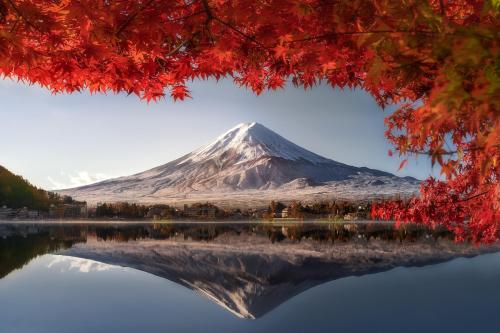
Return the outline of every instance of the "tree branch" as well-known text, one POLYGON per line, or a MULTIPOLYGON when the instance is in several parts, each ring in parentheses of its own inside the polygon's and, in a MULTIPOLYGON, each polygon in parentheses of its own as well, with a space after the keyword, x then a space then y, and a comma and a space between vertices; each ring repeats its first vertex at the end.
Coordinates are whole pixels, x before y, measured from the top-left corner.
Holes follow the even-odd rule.
POLYGON ((439 0, 440 8, 440 12, 442 17, 443 16, 444 18, 445 14, 445 7, 444 0, 439 0))
POLYGON ((3 1, 0 0, 0 23, 4 23, 6 19, 8 12, 7 8, 3 1))
POLYGON ((253 37, 247 34, 225 21, 216 16, 209 5, 207 0, 201 0, 202 3, 207 15, 207 19, 205 23, 205 25, 208 31, 208 25, 210 21, 214 20, 234 31, 241 36, 251 41, 261 47, 265 49, 270 49, 264 45, 253 37))
POLYGON ((25 16, 18 7, 14 4, 12 0, 7 0, 10 5, 17 14, 20 17, 31 27, 41 33, 44 33, 40 28, 35 25, 27 18, 25 16))
POLYGON ((120 26, 116 33, 117 36, 121 34, 127 27, 141 12, 152 4, 154 0, 149 0, 147 3, 142 6, 141 6, 120 26))
POLYGON ((491 191, 486 191, 479 193, 470 197, 469 197, 462 199, 456 201, 458 202, 465 202, 476 198, 484 195, 490 192, 491 191))
POLYGON ((189 18, 195 16, 202 14, 206 12, 205 10, 201 10, 194 12, 190 14, 180 17, 179 17, 168 21, 170 22, 174 22, 184 20, 189 18))
MULTIPOLYGON (((413 153, 419 155, 426 155, 431 156, 437 154, 431 151, 408 150, 407 149, 408 152, 413 153)), ((475 151, 482 150, 486 147, 471 147, 467 149, 463 149, 462 152, 475 151)), ((457 154, 460 152, 457 150, 453 151, 444 151, 439 153, 438 155, 452 155, 457 154)), ((498 145, 493 145, 494 148, 500 148, 500 144, 498 145)))
MULTIPOLYGON (((145 4, 141 7, 124 22, 117 31, 115 35, 120 35, 130 24, 141 12, 151 5, 154 0, 150 0, 145 4)), ((205 10, 200 10, 184 16, 170 20, 170 22, 174 22, 183 20, 206 12, 205 10)), ((186 5, 186 7, 192 4, 193 3, 186 5)))
POLYGON ((313 41, 321 39, 326 39, 337 36, 348 35, 380 34, 417 34, 433 36, 443 35, 450 36, 458 36, 466 34, 474 34, 482 38, 489 39, 493 39, 496 37, 489 36, 479 33, 476 31, 468 31, 438 32, 426 30, 376 30, 372 31, 356 31, 336 32, 328 33, 321 35, 315 36, 299 39, 289 41, 288 43, 305 42, 309 41, 313 41))
POLYGON ((207 0, 201 0, 201 2, 207 15, 207 21, 209 22, 214 16, 211 7, 209 5, 207 0))
POLYGON ((257 40, 253 37, 249 35, 248 35, 237 28, 226 22, 222 20, 217 17, 213 17, 213 19, 232 30, 239 34, 241 36, 253 42, 259 46, 265 49, 271 49, 269 48, 257 40))
POLYGON ((391 33, 406 34, 424 34, 433 35, 437 34, 436 32, 423 30, 376 30, 372 31, 357 31, 335 32, 329 33, 321 35, 315 36, 299 39, 289 41, 288 43, 304 42, 308 41, 312 41, 320 39, 326 39, 332 37, 346 35, 354 35, 377 34, 387 34, 391 33))
POLYGON ((181 48, 189 43, 192 39, 193 38, 186 40, 185 40, 178 45, 168 53, 164 56, 167 57, 169 57, 173 55, 178 52, 181 48))

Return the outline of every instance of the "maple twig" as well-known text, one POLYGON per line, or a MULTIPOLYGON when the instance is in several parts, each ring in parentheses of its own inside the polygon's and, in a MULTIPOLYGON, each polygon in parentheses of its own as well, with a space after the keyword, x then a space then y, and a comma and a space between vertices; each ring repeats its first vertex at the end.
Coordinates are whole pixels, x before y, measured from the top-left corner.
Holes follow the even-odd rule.
POLYGON ((207 0, 201 0, 201 2, 207 15, 207 21, 208 21, 212 20, 214 16, 211 7, 209 5, 207 0))
MULTIPOLYGON (((419 155, 429 155, 429 156, 437 154, 440 155, 452 155, 457 154, 460 152, 458 150, 452 151, 443 151, 438 153, 434 153, 431 151, 410 150, 409 150, 406 151, 412 153, 419 155)), ((469 147, 471 148, 463 149, 462 152, 473 151, 483 150, 485 147, 469 147)), ((500 145, 493 145, 494 148, 499 148, 500 146, 500 145)))
POLYGON ((168 57, 174 55, 176 53, 184 46, 192 40, 192 38, 185 40, 175 47, 175 48, 165 55, 165 57, 168 57))
POLYGON ((375 34, 392 34, 390 33, 399 34, 418 34, 434 36, 441 35, 454 36, 458 36, 471 33, 482 38, 489 39, 495 39, 495 37, 479 33, 476 31, 466 32, 462 31, 446 32, 440 32, 425 30, 375 30, 373 31, 357 31, 335 32, 328 33, 321 35, 315 36, 299 39, 289 41, 286 43, 291 43, 312 41, 320 39, 326 39, 332 37, 346 35, 352 35, 375 34))
POLYGON ((218 22, 239 34, 241 36, 253 42, 259 46, 265 49, 270 49, 264 45, 253 37, 247 34, 225 21, 216 16, 209 5, 207 0, 201 0, 202 3, 207 15, 207 19, 205 23, 205 25, 208 31, 208 25, 210 21, 214 20, 218 22))
POLYGON ((6 18, 7 16, 8 10, 5 4, 0 0, 0 23, 5 23, 6 18))
POLYGON ((467 198, 457 200, 457 202, 465 202, 476 198, 486 194, 490 192, 489 190, 482 192, 467 198))
MULTIPOLYGON (((169 57, 177 53, 182 47, 186 45, 193 40, 195 36, 199 33, 195 33, 190 39, 182 41, 182 42, 169 52, 165 55, 165 58, 169 57)), ((156 59, 156 61, 160 67, 164 70, 165 68, 164 63, 166 62, 162 59, 156 59)))
POLYGON ((425 58, 418 59, 410 62, 404 63, 398 66, 393 67, 393 69, 403 69, 407 67, 412 67, 414 68, 417 64, 420 68, 420 66, 424 66, 431 67, 436 65, 433 63, 431 63, 429 62, 434 60, 428 57, 423 57, 425 58))
POLYGON ((210 30, 210 23, 213 19, 214 16, 211 8, 209 5, 207 0, 201 0, 201 2, 204 8, 205 14, 206 12, 207 17, 204 24, 204 28, 208 35, 211 41, 212 43, 213 41, 213 37, 210 30))
POLYGON ((440 8, 440 12, 442 17, 443 16, 444 18, 445 14, 445 7, 444 0, 439 0, 440 8))
POLYGON ((18 15, 20 17, 31 27, 41 33, 44 33, 41 29, 34 24, 27 18, 25 16, 19 8, 14 4, 12 0, 7 0, 8 2, 14 10, 18 15))
POLYGON ((194 12, 190 14, 184 16, 169 20, 169 22, 174 22, 184 20, 189 18, 195 16, 202 14, 206 12, 205 10, 200 10, 195 12, 194 12))
POLYGON ((12 33, 17 30, 17 28, 19 24, 20 18, 18 17, 12 26, 9 32, 12 33))
POLYGON ((234 31, 243 37, 253 42, 259 46, 265 49, 269 49, 269 48, 257 40, 253 37, 243 32, 237 28, 230 24, 222 20, 217 17, 213 17, 214 20, 218 21, 218 22, 234 31))
POLYGON ((313 41, 319 39, 326 39, 330 37, 345 35, 353 35, 376 34, 397 33, 420 34, 426 34, 433 35, 437 34, 436 32, 423 30, 375 30, 373 31, 353 31, 337 32, 333 32, 321 35, 315 36, 299 39, 289 41, 288 43, 304 42, 309 41, 313 41))
POLYGON ((149 0, 147 3, 142 6, 141 6, 120 26, 116 33, 116 35, 120 35, 127 27, 141 12, 152 4, 155 0, 149 0))

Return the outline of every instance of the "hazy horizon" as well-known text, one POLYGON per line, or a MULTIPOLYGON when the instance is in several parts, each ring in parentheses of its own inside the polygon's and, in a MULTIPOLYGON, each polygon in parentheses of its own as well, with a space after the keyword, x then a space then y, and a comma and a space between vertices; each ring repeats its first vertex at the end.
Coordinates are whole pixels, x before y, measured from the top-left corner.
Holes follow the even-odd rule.
POLYGON ((190 84, 193 99, 174 103, 168 97, 160 102, 148 104, 135 97, 123 94, 91 95, 87 92, 54 95, 42 88, 0 79, 0 93, 6 106, 0 110, 2 153, 0 157, 0 164, 36 185, 50 190, 78 186, 106 179, 133 174, 164 164, 211 142, 220 135, 236 125, 245 122, 258 122, 298 145, 324 157, 355 166, 363 166, 390 172, 400 176, 412 176, 423 180, 432 172, 428 158, 411 159, 405 170, 397 171, 400 159, 388 157, 387 152, 391 147, 384 137, 384 118, 391 110, 382 112, 371 96, 360 90, 337 90, 322 84, 308 91, 290 86, 283 90, 266 92, 260 97, 244 89, 236 87, 229 80, 215 81, 195 81, 190 84))

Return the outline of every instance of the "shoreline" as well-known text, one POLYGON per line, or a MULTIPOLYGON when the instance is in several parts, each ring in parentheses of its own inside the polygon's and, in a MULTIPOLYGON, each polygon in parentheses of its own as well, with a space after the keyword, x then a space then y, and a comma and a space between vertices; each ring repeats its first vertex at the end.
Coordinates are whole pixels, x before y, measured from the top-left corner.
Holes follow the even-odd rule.
POLYGON ((13 225, 17 224, 24 225, 29 224, 52 225, 79 224, 86 224, 90 225, 95 224, 108 224, 115 225, 134 224, 139 225, 162 224, 174 225, 191 224, 241 224, 245 225, 249 224, 270 225, 278 226, 281 225, 298 225, 302 224, 315 225, 329 225, 352 224, 358 224, 362 225, 367 224, 394 225, 395 221, 361 220, 330 221, 320 220, 279 220, 275 221, 263 220, 210 220, 211 221, 203 220, 110 220, 89 220, 84 219, 80 220, 0 220, 0 225, 13 225))

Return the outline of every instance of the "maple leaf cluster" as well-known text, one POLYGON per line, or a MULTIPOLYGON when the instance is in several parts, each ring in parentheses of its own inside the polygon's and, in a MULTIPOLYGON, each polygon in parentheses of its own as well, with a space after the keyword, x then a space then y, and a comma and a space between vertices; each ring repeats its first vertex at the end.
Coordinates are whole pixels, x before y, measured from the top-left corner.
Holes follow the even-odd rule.
MULTIPOLYGON (((323 81, 334 87, 362 88, 369 92, 381 106, 396 103, 403 106, 387 118, 387 136, 400 155, 425 154, 441 165, 446 181, 429 180, 423 184, 421 195, 410 203, 416 213, 401 205, 387 206, 383 214, 446 224, 452 229, 461 224, 464 236, 490 240, 498 236, 499 224, 500 105, 499 4, 496 0, 161 0, 0 0, 0 75, 42 85, 55 93, 88 90, 93 93, 110 91, 134 94, 147 101, 156 101, 169 93, 175 101, 190 97, 187 83, 194 79, 231 77, 235 83, 259 94, 265 90, 282 88, 288 80, 307 89, 323 81), (449 211, 456 208, 460 216, 449 211)), ((376 212, 383 213, 381 204, 376 212)))

